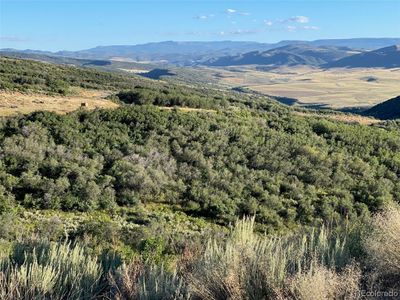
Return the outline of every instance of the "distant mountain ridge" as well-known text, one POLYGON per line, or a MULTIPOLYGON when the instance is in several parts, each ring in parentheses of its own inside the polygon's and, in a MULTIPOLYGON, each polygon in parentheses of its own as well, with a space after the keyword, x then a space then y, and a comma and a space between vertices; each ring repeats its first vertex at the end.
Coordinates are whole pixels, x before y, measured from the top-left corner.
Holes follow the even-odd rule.
POLYGON ((67 65, 73 65, 81 67, 94 67, 99 68, 104 70, 119 71, 125 69, 134 69, 146 71, 149 71, 161 65, 148 64, 131 62, 101 59, 86 59, 69 57, 59 56, 53 54, 37 53, 33 53, 28 51, 24 52, 16 52, 9 50, 8 51, 0 50, 0 56, 12 57, 16 58, 32 60, 67 65))
POLYGON ((394 45, 370 51, 356 50, 346 47, 321 46, 317 47, 306 44, 294 44, 261 52, 257 51, 250 52, 233 56, 228 56, 216 58, 207 61, 203 64, 210 66, 226 66, 249 65, 268 65, 273 67, 301 65, 317 66, 325 68, 396 68, 400 67, 400 45, 394 45))
POLYGON ((268 44, 263 44, 255 42, 237 42, 233 41, 201 42, 181 42, 167 41, 165 42, 151 43, 135 45, 107 46, 100 46, 86 50, 76 51, 61 51, 56 53, 57 55, 68 56, 73 56, 81 58, 103 58, 124 57, 133 59, 139 61, 167 61, 171 63, 184 63, 189 64, 194 61, 201 60, 205 57, 217 55, 223 56, 241 52, 253 51, 260 48, 269 47, 268 44))
POLYGON ((367 49, 372 50, 396 44, 400 44, 400 38, 356 38, 352 39, 325 39, 310 41, 287 40, 276 43, 265 43, 242 41, 213 41, 209 42, 191 41, 178 42, 176 41, 170 41, 133 45, 122 45, 100 46, 89 49, 77 51, 62 51, 54 52, 34 50, 1 49, 4 51, 9 51, 52 55, 77 58, 92 59, 109 59, 117 57, 127 58, 139 61, 165 61, 174 64, 188 65, 206 61, 214 58, 237 55, 244 53, 256 51, 264 51, 285 46, 299 44, 317 47, 325 46, 336 47, 347 47, 357 49, 367 49))
POLYGON ((251 52, 234 56, 228 56, 210 60, 204 63, 210 66, 252 65, 250 64, 259 65, 288 66, 301 65, 306 65, 317 66, 343 58, 358 53, 362 53, 358 49, 357 51, 347 47, 343 47, 323 46, 317 47, 306 44, 294 44, 273 49, 262 52, 258 51, 251 52))
POLYGON ((328 68, 337 67, 345 67, 349 68, 366 67, 370 67, 393 68, 400 67, 400 45, 392 45, 392 46, 381 48, 376 50, 370 51, 347 57, 345 57, 336 61, 327 64, 324 66, 328 68))
POLYGON ((369 109, 363 112, 364 115, 371 116, 376 118, 385 120, 388 119, 400 119, 400 96, 396 96, 398 97, 393 98, 381 103, 376 105, 369 109))

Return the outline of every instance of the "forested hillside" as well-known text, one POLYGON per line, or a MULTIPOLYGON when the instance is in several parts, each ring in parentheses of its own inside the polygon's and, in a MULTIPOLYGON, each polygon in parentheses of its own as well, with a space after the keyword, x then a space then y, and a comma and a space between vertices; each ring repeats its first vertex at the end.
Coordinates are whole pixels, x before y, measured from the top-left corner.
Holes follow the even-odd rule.
POLYGON ((65 211, 89 211, 151 203, 177 205, 189 215, 206 217, 218 223, 226 224, 243 215, 256 215, 256 219, 265 230, 278 230, 306 224, 311 225, 336 222, 346 219, 356 219, 375 211, 391 200, 400 201, 400 137, 397 127, 370 127, 330 121, 323 118, 298 116, 292 110, 265 97, 171 84, 134 77, 79 68, 13 59, 3 58, 1 73, 2 88, 35 90, 51 92, 48 80, 68 84, 113 89, 112 99, 123 106, 115 110, 79 111, 63 116, 47 112, 38 112, 28 115, 1 119, 0 136, 2 207, 6 210, 18 205, 30 209, 59 209, 65 211), (166 107, 187 107, 201 109, 196 111, 165 110, 166 107))
POLYGON ((148 203, 180 204, 187 213, 210 217, 219 222, 233 221, 236 216, 255 214, 258 221, 268 227, 276 229, 301 224, 314 224, 358 217, 373 211, 392 199, 398 200, 400 191, 399 170, 400 137, 398 131, 354 125, 349 125, 311 118, 301 118, 285 112, 227 111, 188 113, 176 111, 164 111, 152 106, 136 106, 107 111, 79 112, 65 116, 42 112, 1 120, 1 184, 4 204, 19 204, 26 208, 53 209, 87 211, 148 203))
POLYGON ((70 85, 82 84, 91 88, 106 88, 113 93, 109 101, 117 101, 122 106, 112 110, 80 110, 64 115, 40 111, 0 119, 0 244, 2 251, 0 258, 0 298, 13 299, 22 295, 27 299, 62 299, 66 296, 77 299, 239 299, 309 299, 306 288, 319 276, 327 279, 325 288, 334 289, 334 299, 351 299, 359 289, 373 283, 389 290, 397 288, 399 275, 395 246, 398 241, 396 222, 400 213, 396 205, 400 200, 400 125, 395 121, 369 126, 332 121, 304 110, 302 115, 266 97, 197 87, 182 86, 77 68, 5 59, 0 74, 1 88, 33 91, 57 93, 45 80, 60 80, 70 85), (346 289, 340 289, 329 280, 349 282, 346 289), (36 281, 31 278, 42 278, 44 270, 48 270, 49 281, 36 281), (379 255, 388 255, 388 259, 380 262, 379 255), (389 269, 385 263, 394 261, 389 269))
POLYGON ((29 60, 0 56, 0 89, 5 90, 11 90, 37 92, 43 92, 66 95, 69 91, 69 87, 80 87, 90 89, 124 89, 131 88, 135 83, 135 78, 126 76, 119 75, 114 73, 97 71, 89 68, 78 68, 73 66, 59 65, 29 60))

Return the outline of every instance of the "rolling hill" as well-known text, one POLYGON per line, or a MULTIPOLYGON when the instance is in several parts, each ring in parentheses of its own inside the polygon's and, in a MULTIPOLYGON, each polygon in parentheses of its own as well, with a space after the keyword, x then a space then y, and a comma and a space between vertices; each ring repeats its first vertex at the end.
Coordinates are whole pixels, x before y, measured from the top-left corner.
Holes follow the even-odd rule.
POLYGON ((372 116, 379 119, 399 119, 400 117, 400 96, 396 96, 398 97, 393 98, 374 106, 366 111, 365 110, 363 114, 368 116, 372 116))
POLYGON ((202 42, 192 41, 183 42, 171 41, 150 43, 135 45, 122 45, 100 46, 86 50, 76 51, 62 51, 55 53, 58 55, 71 57, 88 58, 107 58, 120 57, 132 59, 136 61, 148 61, 167 62, 177 64, 189 64, 216 56, 233 55, 238 53, 247 52, 259 49, 268 49, 272 47, 268 44, 253 42, 225 41, 202 42))
POLYGON ((132 45, 118 45, 100 46, 88 49, 76 51, 62 51, 54 52, 35 50, 26 50, 2 49, 2 51, 13 52, 18 52, 28 54, 37 54, 78 58, 91 59, 100 59, 121 58, 139 61, 162 61, 174 64, 187 65, 206 61, 215 58, 226 56, 233 56, 254 51, 266 51, 272 49, 290 45, 308 45, 314 47, 328 46, 331 47, 347 47, 357 49, 367 49, 372 50, 396 44, 400 44, 400 38, 357 38, 355 39, 326 39, 310 41, 290 40, 285 40, 275 43, 263 43, 247 41, 169 41, 132 45))
MULTIPOLYGON (((0 50, 0 56, 14 58, 32 60, 57 64, 68 65, 73 65, 79 67, 91 68, 95 68, 104 70, 109 71, 134 70, 150 71, 150 70, 155 68, 157 66, 154 64, 144 63, 140 63, 128 61, 121 60, 99 59, 89 59, 69 57, 56 55, 52 53, 49 54, 44 52, 32 53, 30 52, 6 50, 0 50)), ((162 67, 162 64, 157 65, 162 67)))
POLYGON ((361 49, 367 49, 372 50, 381 48, 400 43, 400 38, 353 38, 351 39, 322 39, 309 42, 310 45, 317 46, 324 46, 324 45, 340 47, 347 47, 361 49))
POLYGON ((340 59, 360 52, 346 47, 338 47, 326 46, 316 47, 305 44, 295 44, 281 47, 262 52, 256 51, 251 52, 234 56, 227 56, 207 61, 205 64, 211 66, 222 66, 245 65, 255 64, 256 65, 266 65, 281 66, 285 65, 289 66, 300 65, 309 65, 316 66, 340 59))
MULTIPOLYGON (((38 109, 0 119, 0 287, 1 299, 233 299, 283 299, 269 293, 271 287, 281 295, 292 291, 293 280, 317 281, 310 275, 319 263, 331 279, 354 282, 355 287, 365 288, 369 278, 382 278, 380 289, 398 291, 397 273, 384 274, 388 280, 376 271, 375 262, 398 245, 398 224, 400 209, 391 208, 400 198, 399 128, 396 124, 364 126, 340 121, 332 113, 288 107, 261 95, 232 92, 202 86, 197 88, 129 75, 113 74, 85 68, 9 58, 0 58, 0 94, 13 92, 13 101, 17 92, 41 102, 51 101, 54 93, 67 104, 71 99, 63 94, 73 88, 110 92, 119 105, 111 109, 78 109, 63 115, 38 109), (228 285, 224 282, 233 282, 240 293, 219 293, 228 285), (197 286, 205 286, 214 294, 198 292, 197 286), (370 251, 372 238, 379 251, 370 251), (363 253, 377 253, 372 258, 363 253)), ((311 299, 297 292, 290 299, 311 299)), ((11 103, 0 98, 0 110, 11 103)), ((345 299, 341 295, 331 299, 345 299)), ((103 100, 111 103, 111 97, 103 100)))
POLYGON ((366 68, 370 67, 393 68, 400 67, 400 45, 395 45, 371 51, 357 54, 337 60, 338 61, 330 62, 324 66, 328 68, 339 67, 355 68, 362 67, 366 68))

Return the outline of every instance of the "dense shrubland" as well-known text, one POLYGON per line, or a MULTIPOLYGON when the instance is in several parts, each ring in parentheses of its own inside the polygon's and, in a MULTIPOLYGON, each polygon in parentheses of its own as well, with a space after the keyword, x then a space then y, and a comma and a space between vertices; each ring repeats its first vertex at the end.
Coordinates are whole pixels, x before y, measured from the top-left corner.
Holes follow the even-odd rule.
POLYGON ((296 116, 291 110, 264 97, 156 82, 149 84, 141 79, 71 67, 6 59, 1 59, 0 76, 2 89, 64 94, 48 83, 53 79, 75 86, 115 90, 114 100, 126 104, 115 110, 81 110, 65 115, 40 112, 0 119, 0 299, 34 298, 39 299, 92 298, 135 299, 354 299, 364 290, 399 290, 399 209, 397 204, 400 200, 400 127, 396 120, 377 126, 363 126, 330 121, 322 118, 296 116), (190 111, 164 108, 176 106, 209 109, 190 111), (22 83, 16 77, 39 81, 22 83))
POLYGON ((200 94, 194 94, 192 90, 187 90, 173 86, 167 86, 158 89, 156 88, 142 87, 138 86, 131 90, 121 92, 116 95, 119 100, 127 104, 134 104, 138 105, 151 104, 159 106, 165 106, 170 107, 175 106, 179 106, 197 108, 208 108, 227 107, 229 102, 218 95, 213 97, 206 97, 200 94))
POLYGON ((177 111, 165 111, 149 106, 122 107, 112 111, 82 111, 64 116, 43 112, 1 120, 0 129, 0 175, 1 207, 4 212, 16 205, 31 209, 60 209, 66 211, 90 211, 116 208, 120 206, 135 206, 144 203, 162 203, 177 205, 188 214, 212 218, 224 224, 242 215, 254 214, 266 230, 290 228, 300 224, 314 225, 339 222, 344 219, 357 219, 377 210, 389 201, 400 201, 400 136, 397 130, 351 125, 319 119, 297 117, 284 113, 260 113, 248 110, 189 113, 177 111))
POLYGON ((58 65, 50 63, 12 58, 0 56, 0 90, 43 93, 50 94, 68 95, 74 93, 74 86, 86 89, 100 89, 112 92, 110 99, 121 103, 134 104, 153 104, 163 106, 186 106, 196 108, 214 108, 218 107, 225 108, 229 105, 264 109, 269 109, 273 107, 278 110, 284 110, 266 97, 236 93, 207 88, 197 85, 191 86, 174 84, 161 81, 151 80, 138 76, 102 71, 90 68, 80 68, 69 65, 58 65))
POLYGON ((78 68, 73 66, 61 65, 57 65, 35 61, 3 57, 0 57, 0 89, 13 90, 27 92, 46 92, 44 93, 67 95, 70 91, 70 87, 77 87, 95 89, 128 89, 133 87, 139 81, 133 77, 124 76, 108 72, 103 72, 88 68, 78 68))

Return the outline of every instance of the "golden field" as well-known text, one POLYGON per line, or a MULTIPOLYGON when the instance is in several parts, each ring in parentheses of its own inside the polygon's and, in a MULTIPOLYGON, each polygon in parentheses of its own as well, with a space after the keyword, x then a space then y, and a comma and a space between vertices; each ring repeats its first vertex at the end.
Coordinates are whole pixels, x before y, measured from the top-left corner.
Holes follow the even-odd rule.
POLYGON ((400 95, 400 68, 394 69, 367 68, 347 69, 343 68, 329 69, 323 69, 308 67, 286 67, 265 71, 257 70, 255 67, 249 66, 217 68, 205 68, 205 72, 213 74, 220 84, 227 85, 231 87, 245 87, 255 91, 274 96, 293 98, 306 105, 316 104, 334 108, 371 106, 396 96, 400 95))

